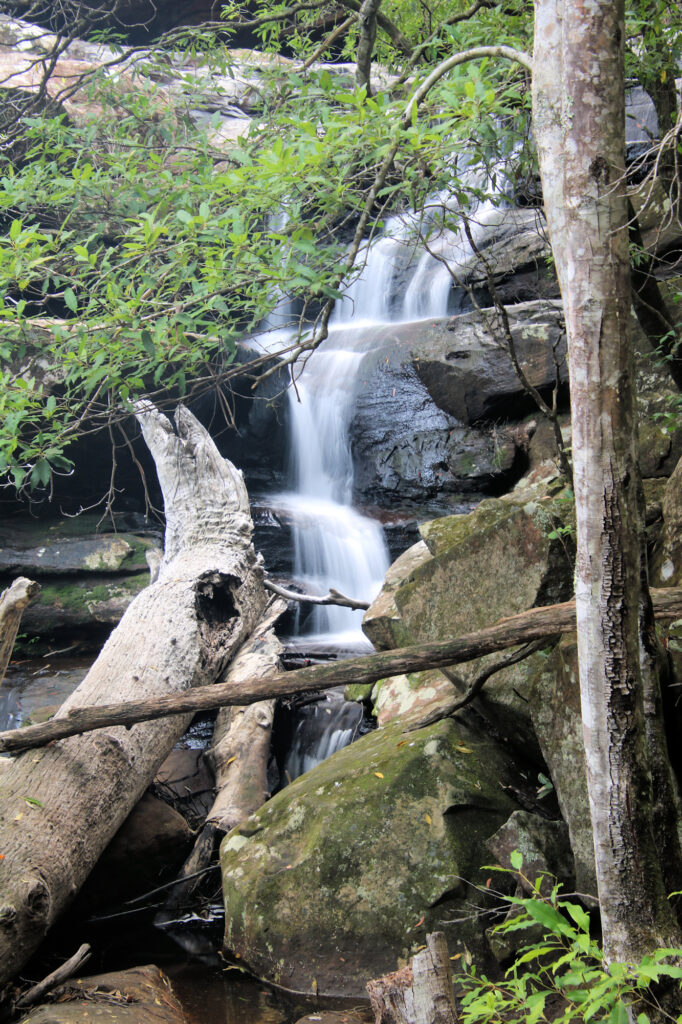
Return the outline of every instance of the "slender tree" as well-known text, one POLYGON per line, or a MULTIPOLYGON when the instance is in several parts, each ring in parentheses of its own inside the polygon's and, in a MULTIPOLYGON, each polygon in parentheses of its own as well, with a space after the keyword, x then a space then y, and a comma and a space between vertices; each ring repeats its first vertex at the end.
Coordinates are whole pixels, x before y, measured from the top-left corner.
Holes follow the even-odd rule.
POLYGON ((576 596, 581 694, 586 761, 606 959, 629 960, 681 939, 666 894, 653 821, 651 776, 647 751, 639 633, 641 520, 638 501, 638 459, 630 327, 630 285, 624 155, 624 6, 622 0, 594 0, 589 5, 569 0, 536 0, 533 94, 533 122, 540 163, 545 208, 564 305, 569 348, 577 534, 576 596))

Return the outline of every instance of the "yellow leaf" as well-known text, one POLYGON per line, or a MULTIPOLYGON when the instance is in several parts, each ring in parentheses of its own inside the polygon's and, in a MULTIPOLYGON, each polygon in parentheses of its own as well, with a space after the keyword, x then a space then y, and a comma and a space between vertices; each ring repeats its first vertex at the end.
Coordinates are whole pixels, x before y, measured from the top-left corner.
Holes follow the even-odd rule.
POLYGON ((462 955, 463 954, 459 953, 449 957, 450 960, 455 961, 461 958, 462 955))
POLYGON ((381 779, 385 778, 384 777, 383 773, 377 771, 373 774, 375 774, 375 776, 381 779))
POLYGON ((432 820, 429 814, 427 812, 424 816, 425 823, 426 822, 430 827, 432 824, 432 820))
POLYGON ((661 82, 665 84, 667 77, 667 73, 665 69, 663 69, 661 73, 661 82))
POLYGON ((458 752, 469 754, 473 753, 473 751, 469 748, 463 745, 458 745, 457 748, 458 752))
POLYGON ((24 812, 19 812, 14 818, 13 820, 15 821, 19 821, 24 816, 24 812))
POLYGON ((231 756, 226 762, 226 766, 230 764, 236 760, 236 755, 231 756))

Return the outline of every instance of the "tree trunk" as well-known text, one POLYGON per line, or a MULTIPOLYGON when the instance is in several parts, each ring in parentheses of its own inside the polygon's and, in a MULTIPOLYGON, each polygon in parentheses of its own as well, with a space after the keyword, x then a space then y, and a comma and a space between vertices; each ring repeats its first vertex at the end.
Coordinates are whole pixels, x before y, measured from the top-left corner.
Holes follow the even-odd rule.
MULTIPOLYGON (((217 684, 197 692, 175 694, 118 704, 72 709, 67 716, 36 725, 0 733, 0 752, 34 749, 58 739, 114 725, 129 725, 186 712, 205 711, 228 705, 247 705, 264 699, 312 690, 320 690, 350 683, 370 683, 389 676, 460 664, 514 646, 576 630, 575 601, 533 608, 469 635, 451 640, 432 642, 277 674, 226 684, 217 684)), ((670 620, 682 617, 682 587, 652 590, 656 617, 670 620)))
POLYGON ((426 936, 426 948, 413 957, 410 966, 368 983, 367 988, 375 1018, 375 1024, 455 1024, 458 1020, 454 996, 447 944, 443 933, 437 932, 426 936))
POLYGON ((32 599, 40 589, 39 584, 24 577, 18 577, 12 583, 0 596, 0 684, 4 678, 11 656, 23 612, 32 599))
POLYGON ((577 525, 576 604, 584 740, 606 961, 637 959, 657 946, 679 945, 680 937, 667 899, 653 830, 651 777, 647 754, 639 644, 640 572, 637 444, 630 335, 630 289, 624 154, 624 0, 595 0, 590 5, 563 0, 536 0, 533 88, 533 118, 547 219, 564 306, 568 339, 577 525))
MULTIPOLYGON (((81 685, 57 713, 63 718, 74 708, 101 704, 106 700, 151 697, 212 683, 262 615, 267 596, 262 586, 262 573, 251 544, 252 525, 242 476, 221 456, 205 430, 182 405, 176 412, 177 435, 165 417, 146 402, 136 412, 156 464, 167 510, 166 547, 157 581, 136 597, 81 685)), ((0 874, 0 982, 11 978, 31 955, 68 901, 74 897, 105 847, 142 794, 189 721, 186 715, 128 728, 110 728, 60 742, 44 750, 19 756, 0 778, 0 848, 4 854, 0 874)))

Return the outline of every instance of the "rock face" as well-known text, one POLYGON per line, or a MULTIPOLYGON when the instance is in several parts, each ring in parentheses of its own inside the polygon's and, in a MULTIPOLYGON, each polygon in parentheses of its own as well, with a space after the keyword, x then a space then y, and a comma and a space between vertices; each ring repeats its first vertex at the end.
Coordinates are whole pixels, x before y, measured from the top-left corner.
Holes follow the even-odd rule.
MULTIPOLYGON (((162 552, 154 533, 136 534, 131 532, 99 533, 100 516, 84 515, 50 524, 39 521, 9 520, 0 529, 0 589, 11 577, 24 574, 41 582, 40 594, 23 614, 21 630, 30 636, 56 637, 73 630, 95 631, 116 625, 135 595, 150 583, 150 567, 162 552)), ((92 641, 103 638, 101 632, 92 641)))
MULTIPOLYGON (((526 451, 534 426, 520 427, 519 420, 536 410, 515 373, 500 323, 492 310, 439 319, 371 328, 374 349, 364 362, 350 435, 356 468, 355 489, 360 501, 381 504, 407 500, 420 501, 438 494, 497 493, 512 486, 527 466, 526 451)), ((547 396, 559 377, 564 400, 567 377, 561 304, 553 300, 522 303, 510 314, 510 326, 519 363, 530 382, 547 396)))
POLYGON ((398 721, 362 738, 294 782, 227 836, 220 847, 226 915, 225 950, 262 978, 296 991, 334 995, 364 996, 364 982, 396 968, 396 959, 409 957, 435 927, 446 932, 452 953, 471 951, 483 965, 489 957, 481 925, 472 909, 483 899, 466 882, 485 882, 480 869, 488 860, 484 842, 507 819, 515 805, 505 790, 515 776, 510 764, 492 742, 451 719, 404 735, 398 721))
MULTIPOLYGON (((483 501, 471 514, 445 517, 421 525, 422 541, 403 555, 389 570, 383 590, 364 617, 363 628, 376 647, 383 649, 462 635, 487 626, 504 617, 537 605, 566 600, 572 589, 572 544, 570 534, 561 533, 570 513, 570 501, 538 492, 529 498, 528 493, 483 501)), ((541 762, 524 695, 533 660, 529 660, 492 676, 478 700, 478 707, 510 742, 514 742, 541 762)), ((457 668, 455 677, 464 689, 483 665, 495 660, 493 656, 457 668)), ((424 677, 423 685, 434 685, 424 677)), ((418 674, 412 684, 418 687, 418 674)))
POLYGON ((563 638, 532 681, 529 689, 530 707, 533 724, 555 788, 563 818, 568 828, 575 866, 576 887, 578 891, 596 897, 597 889, 582 732, 582 723, 577 663, 577 644, 574 636, 563 638))

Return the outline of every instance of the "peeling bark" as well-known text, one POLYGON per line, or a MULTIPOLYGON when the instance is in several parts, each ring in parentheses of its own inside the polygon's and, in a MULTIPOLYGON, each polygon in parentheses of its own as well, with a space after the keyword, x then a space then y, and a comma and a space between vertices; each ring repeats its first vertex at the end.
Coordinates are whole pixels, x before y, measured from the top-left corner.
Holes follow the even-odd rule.
MULTIPOLYGON (((77 708, 97 706, 109 700, 154 697, 212 683, 259 620, 267 600, 260 566, 252 547, 248 499, 241 475, 220 455, 208 434, 188 411, 180 406, 175 415, 177 430, 147 402, 136 409, 143 433, 155 460, 167 511, 166 547, 157 581, 136 597, 81 685, 59 710, 57 720, 77 708)), ((17 757, 0 778, 0 848, 4 856, 0 876, 0 981, 7 981, 25 963, 68 902, 75 896, 97 859, 142 794, 190 720, 185 714, 131 728, 108 728, 53 744, 49 748, 17 757)))
POLYGON ((426 947, 414 956, 409 966, 366 984, 376 1024, 456 1024, 458 1019, 454 995, 447 945, 444 934, 437 932, 426 936, 426 947))

